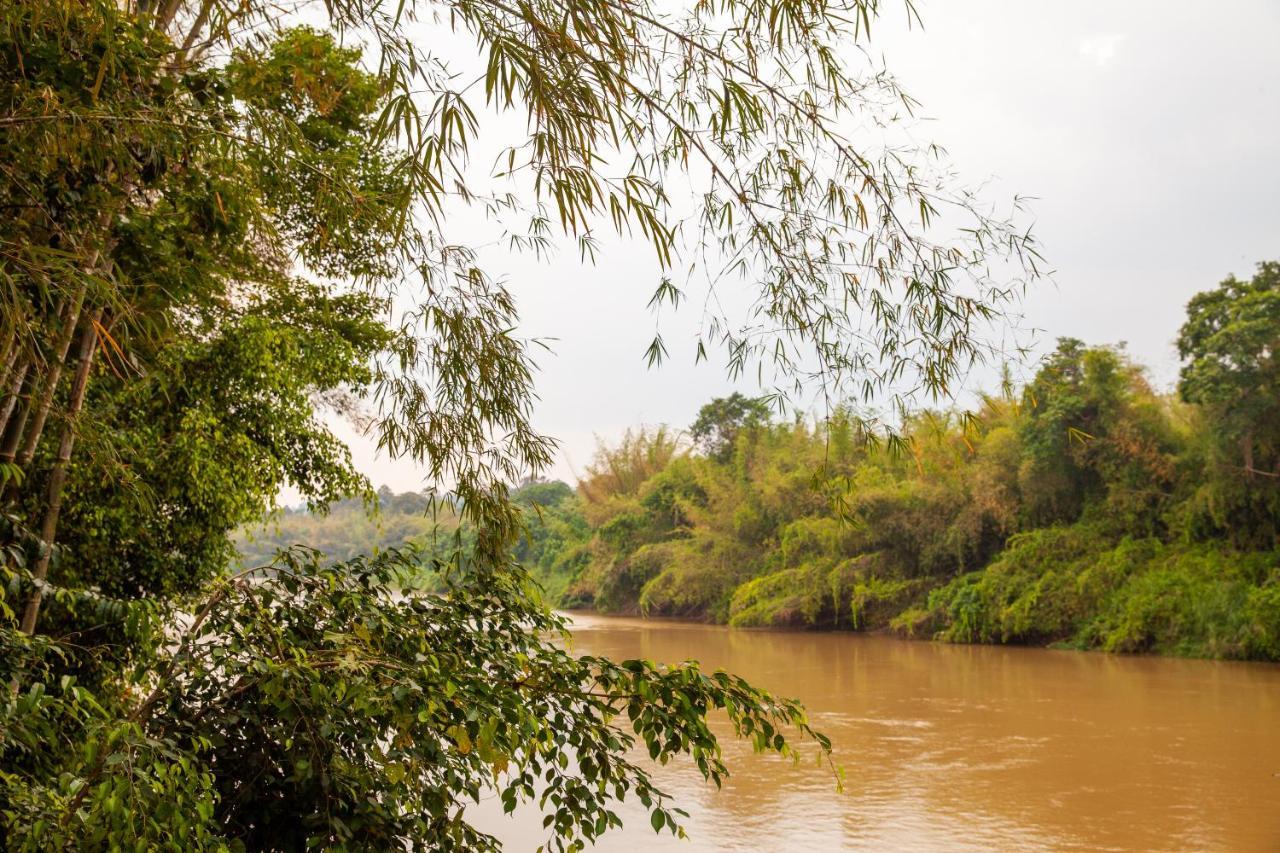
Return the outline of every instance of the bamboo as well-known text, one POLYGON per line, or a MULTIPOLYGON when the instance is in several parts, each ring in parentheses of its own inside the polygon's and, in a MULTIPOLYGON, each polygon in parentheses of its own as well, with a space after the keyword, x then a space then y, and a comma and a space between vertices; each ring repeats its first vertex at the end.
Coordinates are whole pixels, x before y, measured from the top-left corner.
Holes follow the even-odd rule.
POLYGON ((7 337, 3 354, 0 358, 0 388, 8 384, 9 375, 17 358, 19 348, 17 344, 18 336, 16 329, 11 329, 7 337))
POLYGON ((169 0, 156 17, 155 25, 157 30, 163 32, 167 32, 182 5, 183 0, 169 0))
POLYGON ((12 463, 33 408, 34 397, 33 393, 40 380, 37 371, 28 370, 24 386, 15 397, 16 405, 16 417, 12 417, 1 434, 4 437, 0 441, 0 464, 12 463))
POLYGON ((195 42, 195 40, 207 21, 212 7, 210 0, 204 0, 201 5, 199 12, 195 20, 185 38, 179 52, 180 59, 184 58, 195 42))
POLYGON ((60 381, 61 373, 65 366, 88 288, 87 281, 75 296, 69 312, 60 331, 55 358, 47 376, 38 402, 34 404, 34 419, 29 427, 16 459, 20 466, 25 467, 33 457, 38 445, 60 381))
POLYGON ((24 360, 14 375, 0 411, 0 433, 4 432, 7 428, 11 417, 16 408, 30 365, 30 360, 24 360))
POLYGON ((97 348, 98 326, 102 312, 100 308, 92 312, 81 336, 78 367, 73 381, 67 413, 57 457, 50 474, 47 501, 40 531, 40 553, 32 572, 35 585, 25 607, 19 629, 29 635, 33 635, 42 601, 44 583, 47 577, 63 498, 63 493, 75 440, 76 423, 86 395, 91 368, 97 348))

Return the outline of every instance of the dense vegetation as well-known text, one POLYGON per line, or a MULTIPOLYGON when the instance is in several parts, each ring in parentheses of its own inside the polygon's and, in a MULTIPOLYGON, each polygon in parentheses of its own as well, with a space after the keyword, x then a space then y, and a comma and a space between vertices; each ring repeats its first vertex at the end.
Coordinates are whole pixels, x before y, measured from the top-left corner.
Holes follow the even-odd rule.
MULTIPOLYGON (((799 708, 719 671, 568 655, 554 639, 562 627, 515 556, 555 576, 589 532, 545 483, 510 493, 549 464, 555 443, 532 428, 534 365, 511 292, 480 264, 498 250, 539 256, 564 245, 596 258, 602 228, 653 249, 655 311, 676 309, 689 286, 747 286, 743 315, 707 314, 693 358, 725 357, 730 373, 766 368, 780 386, 910 403, 909 387, 937 395, 988 351, 979 333, 1038 275, 1036 245, 1021 221, 988 215, 989 202, 950 182, 951 168, 900 123, 912 104, 885 70, 864 60, 878 1, 736 0, 675 4, 605 0, 339 0, 291 5, 259 0, 14 0, 0 4, 0 694, 0 846, 8 850, 493 849, 498 843, 473 828, 465 805, 488 795, 542 809, 548 847, 577 850, 617 824, 615 800, 638 797, 655 830, 679 832, 678 812, 634 759, 636 745, 660 763, 684 754, 715 784, 727 773, 708 716, 719 712, 758 749, 793 755, 792 735, 830 751, 799 708), (424 470, 433 525, 426 546, 332 559, 302 545, 273 556, 270 565, 235 568, 234 531, 261 519, 287 484, 318 509, 346 496, 375 497, 324 416, 347 416, 388 455, 424 470), (470 162, 480 137, 507 145, 470 162)), ((648 350, 652 364, 668 356, 660 334, 648 350)))
POLYGON ((707 619, 742 626, 802 626, 889 631, 956 642, 1060 644, 1113 651, 1280 660, 1280 320, 1280 264, 1265 262, 1251 280, 1232 279, 1192 300, 1177 343, 1185 362, 1177 396, 1157 393, 1122 350, 1063 339, 1025 388, 987 397, 970 417, 927 411, 904 424, 905 452, 869 442, 856 420, 840 412, 816 425, 803 420, 772 422, 766 404, 736 395, 704 406, 686 441, 666 428, 641 430, 602 450, 574 494, 560 483, 534 486, 544 505, 519 553, 562 605, 707 619))

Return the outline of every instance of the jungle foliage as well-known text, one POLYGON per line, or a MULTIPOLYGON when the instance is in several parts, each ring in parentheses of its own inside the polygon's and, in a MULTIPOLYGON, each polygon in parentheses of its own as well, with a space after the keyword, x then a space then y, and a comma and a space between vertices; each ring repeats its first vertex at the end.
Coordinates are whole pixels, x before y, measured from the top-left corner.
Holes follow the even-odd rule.
POLYGON ((774 421, 739 397, 714 401, 701 411, 690 443, 666 428, 633 431, 614 447, 603 447, 562 512, 580 512, 590 534, 564 544, 562 564, 539 562, 563 605, 707 619, 739 626, 803 626, 890 631, 957 642, 1055 644, 1114 651, 1280 660, 1280 467, 1277 401, 1280 336, 1280 265, 1264 262, 1251 280, 1230 279, 1193 299, 1177 342, 1185 361, 1177 395, 1158 393, 1122 349, 1063 339, 1023 389, 984 397, 974 413, 920 412, 903 424, 905 452, 871 440, 858 419, 840 410, 817 424, 803 419, 774 421), (705 436, 732 436, 728 449, 705 436))

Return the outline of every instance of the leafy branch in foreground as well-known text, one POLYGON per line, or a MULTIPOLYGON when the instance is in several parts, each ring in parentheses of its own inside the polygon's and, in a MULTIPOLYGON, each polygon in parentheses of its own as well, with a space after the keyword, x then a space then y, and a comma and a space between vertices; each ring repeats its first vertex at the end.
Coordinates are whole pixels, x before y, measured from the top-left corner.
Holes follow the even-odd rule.
MULTIPOLYGON (((446 574, 443 593, 400 593, 402 582, 420 570, 416 554, 395 552, 322 569, 315 552, 295 548, 269 567, 218 580, 170 651, 132 683, 121 716, 93 713, 74 700, 79 689, 68 679, 45 695, 33 686, 5 709, 6 739, 22 740, 39 704, 46 724, 80 708, 83 746, 64 755, 42 783, 8 771, 3 778, 10 799, 5 818, 11 850, 151 844, 177 849, 294 849, 300 846, 494 850, 499 844, 470 826, 465 804, 496 794, 508 811, 531 799, 545 812, 549 847, 575 850, 620 823, 611 803, 633 796, 649 811, 654 827, 680 833, 680 812, 632 757, 635 744, 660 763, 687 754, 705 777, 718 785, 727 773, 708 715, 723 711, 736 735, 750 738, 758 750, 796 756, 787 732, 815 742, 818 753, 829 762, 830 743, 811 729, 797 703, 775 698, 724 672, 707 673, 692 661, 672 667, 575 656, 539 637, 564 631, 563 620, 530 603, 525 577, 514 570, 494 573, 475 567, 446 574)), ((57 644, 26 656, 49 656, 57 644)))

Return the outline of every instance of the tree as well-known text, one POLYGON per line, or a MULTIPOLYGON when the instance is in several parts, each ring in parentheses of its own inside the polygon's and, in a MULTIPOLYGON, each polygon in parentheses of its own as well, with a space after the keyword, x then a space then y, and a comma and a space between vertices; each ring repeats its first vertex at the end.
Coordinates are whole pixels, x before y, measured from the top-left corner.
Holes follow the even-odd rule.
POLYGON ((739 432, 767 423, 770 415, 770 410, 766 400, 759 398, 748 398, 736 392, 726 398, 716 398, 703 406, 689 432, 693 439, 707 455, 723 462, 733 454, 739 432))
POLYGON ((1020 433, 1027 454, 1019 475, 1027 520, 1034 524, 1074 520, 1090 508, 1131 529, 1145 528, 1148 533, 1158 533, 1167 501, 1173 494, 1176 477, 1174 458, 1179 448, 1163 403, 1151 388, 1142 371, 1128 359, 1120 347, 1087 347, 1077 339, 1063 338, 1024 392, 1020 433))
MULTIPOLYGON (((812 736, 799 710, 722 674, 566 657, 541 638, 556 622, 537 606, 511 551, 527 521, 509 488, 547 465, 554 444, 531 427, 533 363, 508 289, 482 271, 476 248, 454 238, 461 206, 494 216, 507 246, 544 252, 557 229, 592 256, 597 224, 645 237, 664 269, 652 305, 677 305, 690 281, 743 275, 759 283, 746 317, 707 314, 696 357, 719 345, 733 374, 770 367, 783 391, 816 381, 828 395, 938 395, 985 350, 976 331, 1037 275, 1035 245, 1018 222, 989 216, 975 197, 948 184, 927 150, 855 143, 841 132, 849 116, 890 125, 910 101, 887 74, 846 64, 867 38, 879 5, 742 0, 673 13, 642 2, 327 2, 315 30, 263 0, 17 0, 0 8, 0 174, 0 390, 0 463, 8 486, 0 664, 5 683, 3 809, 10 848, 151 843, 181 847, 347 845, 354 827, 399 846, 482 845, 453 799, 500 787, 506 801, 545 795, 553 843, 568 847, 615 824, 604 803, 635 791, 661 828, 677 824, 607 719, 624 711, 656 759, 687 751, 710 779, 723 775, 704 713, 723 706, 760 748, 789 752, 780 723, 812 736), (242 486, 205 482, 202 464, 139 478, 228 492, 184 542, 217 546, 217 529, 286 476, 325 491, 348 475, 340 451, 296 445, 325 439, 299 395, 337 381, 367 389, 373 432, 386 453, 421 464, 438 495, 466 521, 475 539, 432 566, 452 584, 439 594, 395 598, 404 563, 394 555, 328 570, 297 556, 258 574, 215 579, 184 596, 214 561, 200 560, 189 585, 98 566, 116 590, 162 589, 167 599, 124 601, 87 586, 54 554, 95 537, 74 477, 110 461, 93 438, 117 423, 164 462, 225 462, 214 423, 212 445, 164 457, 154 445, 172 424, 137 421, 116 405, 138 400, 144 412, 200 387, 182 366, 208 346, 274 338, 269 317, 241 326, 243 305, 301 298, 314 286, 332 297, 375 296, 401 308, 377 340, 333 315, 293 340, 325 337, 310 353, 335 360, 316 371, 294 360, 275 378, 227 371, 208 392, 221 406, 262 395, 267 411, 242 429, 270 470, 242 486), (50 635, 45 599, 87 609, 128 630, 122 664, 93 682, 76 682, 75 645, 50 635), (500 156, 497 175, 477 177, 468 155, 492 114, 511 112, 528 127, 500 156), (451 69, 417 37, 416 20, 440 17, 476 65, 451 69), (1021 272, 1006 282, 986 273, 1004 256, 1021 272), (673 193, 688 178, 697 189, 690 200, 673 193), (168 612, 195 614, 184 633, 168 612), (349 368, 367 354, 368 377, 349 368)), ((186 397, 176 410, 200 413, 202 398, 186 397)), ((660 335, 650 347, 651 362, 667 355, 660 335)))
POLYGON ((1214 471, 1204 502, 1215 527, 1228 527, 1254 544, 1275 544, 1280 533, 1280 262, 1263 262, 1248 282, 1229 277, 1215 289, 1195 295, 1187 305, 1187 318, 1176 341, 1183 364, 1178 388, 1183 399, 1203 407, 1212 426, 1208 461, 1214 471))

